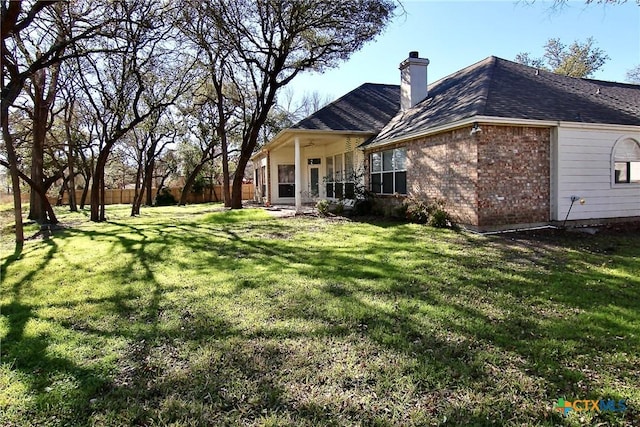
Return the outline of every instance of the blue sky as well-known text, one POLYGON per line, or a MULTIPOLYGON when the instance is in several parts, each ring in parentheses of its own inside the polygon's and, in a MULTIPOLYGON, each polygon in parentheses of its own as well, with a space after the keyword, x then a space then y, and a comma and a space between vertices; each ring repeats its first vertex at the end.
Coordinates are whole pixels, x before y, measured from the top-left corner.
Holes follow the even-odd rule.
POLYGON ((560 10, 551 10, 552 2, 536 1, 532 6, 516 0, 490 1, 416 1, 404 0, 406 16, 397 17, 384 32, 340 66, 322 74, 307 73, 297 76, 290 85, 297 99, 301 93, 315 91, 334 99, 366 82, 399 84, 399 63, 407 57, 409 51, 418 50, 421 56, 429 59, 428 80, 432 82, 492 55, 512 61, 519 52, 529 52, 535 57, 541 57, 544 52, 543 46, 549 38, 558 38, 567 45, 593 37, 597 45, 611 58, 593 78, 612 81, 625 81, 626 72, 640 63, 640 7, 632 0, 622 5, 586 5, 584 1, 571 1, 560 10))

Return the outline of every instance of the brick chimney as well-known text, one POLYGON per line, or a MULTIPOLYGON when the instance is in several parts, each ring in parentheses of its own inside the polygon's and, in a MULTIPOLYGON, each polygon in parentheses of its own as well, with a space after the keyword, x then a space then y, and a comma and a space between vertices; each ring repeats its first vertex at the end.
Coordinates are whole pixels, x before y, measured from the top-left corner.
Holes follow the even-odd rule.
POLYGON ((416 51, 411 51, 407 59, 402 61, 399 68, 401 72, 401 110, 406 111, 427 97, 427 67, 429 64, 429 60, 425 58, 419 58, 419 53, 416 51))

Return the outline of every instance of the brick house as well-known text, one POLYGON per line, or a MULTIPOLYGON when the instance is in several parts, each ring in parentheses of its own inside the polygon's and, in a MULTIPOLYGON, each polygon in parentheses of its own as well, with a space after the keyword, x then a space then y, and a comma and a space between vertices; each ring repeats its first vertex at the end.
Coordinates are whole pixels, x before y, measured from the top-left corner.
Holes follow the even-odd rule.
POLYGON ((443 200, 448 211, 461 223, 473 229, 486 230, 540 225, 569 220, 601 221, 605 219, 640 218, 640 86, 562 76, 495 57, 490 57, 428 85, 427 72, 429 61, 412 52, 400 65, 401 85, 364 84, 288 129, 281 132, 254 156, 256 193, 260 202, 301 205, 321 198, 340 199, 354 197, 353 190, 357 182, 362 183, 384 203, 397 203, 405 194, 428 200, 443 200))

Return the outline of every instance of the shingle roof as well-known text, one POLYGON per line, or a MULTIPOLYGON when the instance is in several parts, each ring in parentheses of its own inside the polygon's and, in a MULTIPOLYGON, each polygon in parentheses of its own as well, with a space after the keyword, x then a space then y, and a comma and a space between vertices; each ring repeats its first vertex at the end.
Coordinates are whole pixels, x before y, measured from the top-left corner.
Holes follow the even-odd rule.
POLYGON ((362 85, 292 126, 292 129, 349 131, 360 131, 376 133, 380 131, 399 110, 400 98, 400 89, 398 85, 390 85, 366 83, 362 85))
POLYGON ((368 145, 372 146, 381 145, 392 140, 475 116, 488 116, 518 119, 545 120, 630 125, 640 125, 640 86, 627 84, 568 77, 533 68, 495 57, 491 57, 459 71, 430 85, 427 98, 407 111, 398 113, 368 145))

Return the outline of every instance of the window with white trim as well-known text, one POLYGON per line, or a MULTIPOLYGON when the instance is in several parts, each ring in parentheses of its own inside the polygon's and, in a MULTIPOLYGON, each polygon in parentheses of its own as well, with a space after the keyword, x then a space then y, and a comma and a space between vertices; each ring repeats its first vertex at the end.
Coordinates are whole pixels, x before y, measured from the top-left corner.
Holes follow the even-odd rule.
POLYGON ((372 153, 370 157, 371 173, 370 175, 371 191, 376 194, 406 194, 406 148, 397 148, 376 153, 372 153))
POLYGON ((278 196, 282 198, 283 197, 295 197, 295 165, 278 165, 278 196))
POLYGON ((342 198, 351 199, 355 198, 355 179, 354 156, 354 152, 346 152, 332 156, 326 157, 326 175, 325 179, 326 191, 326 196, 329 198, 344 199, 342 198))
POLYGON ((614 149, 613 157, 614 183, 617 184, 621 184, 640 183, 640 144, 636 141, 630 138, 628 138, 617 143, 614 149))

